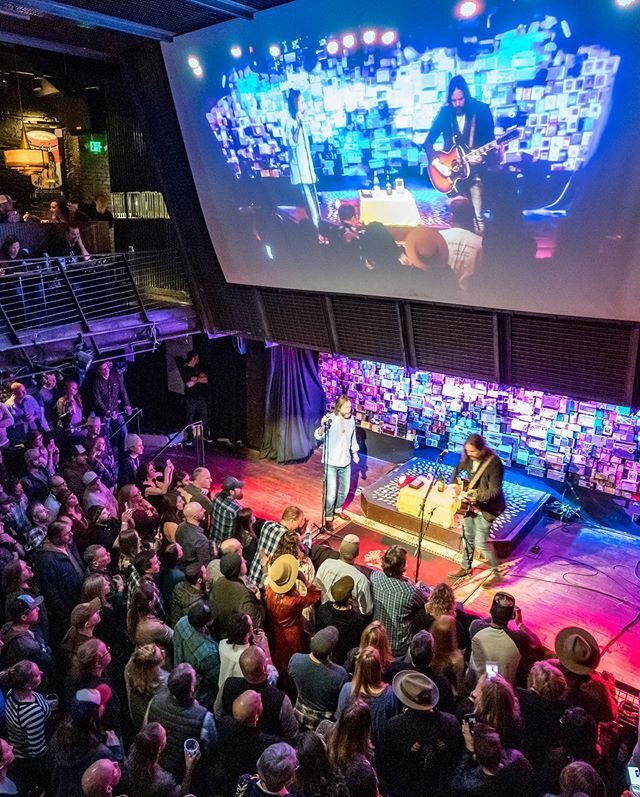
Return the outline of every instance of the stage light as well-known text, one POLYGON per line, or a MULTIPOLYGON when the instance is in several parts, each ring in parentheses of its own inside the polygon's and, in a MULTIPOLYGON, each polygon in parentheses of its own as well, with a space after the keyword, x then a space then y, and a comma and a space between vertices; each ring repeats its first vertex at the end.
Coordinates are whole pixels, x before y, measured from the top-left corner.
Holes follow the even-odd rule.
POLYGON ((278 58, 281 54, 281 48, 276 44, 269 46, 269 54, 274 58, 278 58))
POLYGON ((240 58, 242 55, 242 51, 241 47, 237 46, 233 46, 230 50, 231 55, 235 58, 240 58))
POLYGON ((331 40, 326 44, 326 49, 329 55, 336 55, 339 49, 339 45, 337 41, 331 40))
POLYGON ((374 43, 376 39, 376 32, 373 30, 367 30, 363 35, 363 41, 366 45, 370 45, 374 43))
POLYGON ((382 34, 381 40, 384 45, 391 45, 395 41, 396 35, 394 31, 387 31, 382 34))
POLYGON ((343 39, 342 41, 343 45, 346 49, 350 49, 354 46, 355 42, 355 37, 351 34, 347 34, 343 39))
POLYGON ((476 15, 479 11, 477 3, 472 0, 466 0, 460 4, 459 11, 461 17, 465 19, 469 19, 476 15))
POLYGON ((638 0, 616 0, 616 4, 618 8, 625 9, 630 8, 638 3, 638 0))
POLYGON ((571 37, 571 29, 569 24, 566 20, 562 20, 560 24, 562 32, 567 39, 571 37))
POLYGON ((190 68, 194 69, 200 66, 199 60, 194 56, 189 56, 188 60, 188 64, 190 68))
POLYGON ((203 70, 201 66, 197 66, 197 67, 193 69, 193 72, 196 77, 201 78, 203 77, 203 70))

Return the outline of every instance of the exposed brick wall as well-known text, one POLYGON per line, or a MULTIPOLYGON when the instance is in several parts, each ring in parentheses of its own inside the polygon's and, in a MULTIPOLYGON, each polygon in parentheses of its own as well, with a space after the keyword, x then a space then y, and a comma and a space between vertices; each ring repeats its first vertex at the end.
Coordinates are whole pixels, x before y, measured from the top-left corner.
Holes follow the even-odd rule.
POLYGON ((110 194, 110 182, 108 156, 105 149, 101 154, 93 154, 88 151, 88 143, 91 136, 72 136, 66 135, 64 139, 64 146, 66 166, 66 182, 68 195, 79 199, 83 202, 91 203, 96 193, 100 191, 110 194))
MULTIPOLYGON (((65 132, 62 143, 64 152, 63 163, 63 190, 69 196, 79 197, 81 201, 91 202, 96 192, 101 191, 110 192, 109 166, 106 151, 98 155, 87 152, 87 143, 91 136, 70 136, 65 132)), ((4 161, 0 156, 0 194, 7 193, 15 199, 20 207, 38 212, 47 209, 50 200, 51 192, 36 192, 29 178, 4 167, 4 161)), ((15 85, 10 80, 5 88, 0 88, 0 150, 17 147, 20 141, 21 125, 17 95, 15 85)), ((57 127, 61 124, 52 113, 52 105, 45 100, 35 97, 27 91, 26 81, 22 83, 23 116, 28 129, 36 124, 48 127, 57 127)))

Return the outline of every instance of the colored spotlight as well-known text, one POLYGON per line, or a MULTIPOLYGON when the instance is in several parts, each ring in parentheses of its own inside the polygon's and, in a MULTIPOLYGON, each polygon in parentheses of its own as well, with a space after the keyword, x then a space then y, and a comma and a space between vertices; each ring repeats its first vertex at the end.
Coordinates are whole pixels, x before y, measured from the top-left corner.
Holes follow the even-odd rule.
POLYGON ((474 0, 464 0, 458 4, 455 10, 455 16, 461 19, 469 20, 478 15, 482 11, 482 7, 481 3, 474 0))
POLYGON ((281 49, 278 45, 274 44, 269 47, 269 54, 274 58, 278 58, 281 54, 281 49))
POLYGON ((355 43, 355 37, 351 34, 347 34, 342 41, 343 45, 346 49, 350 49, 354 47, 355 43))
POLYGON ((194 69, 200 66, 199 61, 195 56, 189 56, 188 60, 188 64, 190 68, 194 69))
POLYGON ((382 34, 381 40, 384 45, 392 45, 396 38, 396 35, 394 31, 387 31, 382 34))
POLYGON ((616 4, 619 8, 624 9, 630 8, 631 7, 637 4, 638 0, 616 0, 616 4))
POLYGON ((241 47, 237 46, 233 46, 230 50, 231 55, 235 58, 240 58, 242 55, 242 51, 241 47))
POLYGON ((339 45, 337 41, 333 40, 332 40, 327 43, 326 49, 329 54, 330 55, 336 55, 339 49, 339 45))
POLYGON ((196 66, 193 70, 194 75, 199 78, 202 78, 204 73, 203 74, 203 70, 201 66, 196 66))
POLYGON ((363 41, 366 45, 370 45, 374 43, 376 39, 376 32, 373 30, 367 30, 363 35, 363 41))

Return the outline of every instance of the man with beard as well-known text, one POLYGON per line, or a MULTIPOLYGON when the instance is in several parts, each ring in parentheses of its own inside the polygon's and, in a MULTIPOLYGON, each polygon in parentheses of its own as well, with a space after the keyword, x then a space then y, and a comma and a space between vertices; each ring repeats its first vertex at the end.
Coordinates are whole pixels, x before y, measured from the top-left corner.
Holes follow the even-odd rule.
POLYGON ((473 433, 466 439, 462 455, 453 472, 452 483, 456 481, 460 473, 465 472, 468 478, 467 494, 468 504, 462 524, 463 531, 462 538, 464 548, 461 566, 459 570, 449 575, 452 580, 471 575, 473 555, 475 549, 487 559, 493 574, 483 582, 483 588, 490 588, 501 581, 497 558, 489 539, 491 528, 495 519, 505 511, 506 506, 503 490, 504 466, 497 454, 490 449, 481 435, 473 433))
MULTIPOLYGON (((467 82, 462 76, 456 75, 450 81, 447 93, 447 101, 437 115, 426 139, 424 147, 430 163, 445 177, 451 177, 451 171, 446 165, 440 163, 435 144, 442 137, 444 151, 448 152, 454 145, 460 145, 464 148, 471 149, 483 146, 494 139, 494 121, 489 105, 472 98, 467 82)), ((483 202, 484 195, 483 174, 487 161, 482 164, 480 157, 474 156, 469 161, 472 167, 470 177, 466 180, 458 182, 456 191, 471 200, 475 213, 476 231, 481 235, 484 229, 483 202)))

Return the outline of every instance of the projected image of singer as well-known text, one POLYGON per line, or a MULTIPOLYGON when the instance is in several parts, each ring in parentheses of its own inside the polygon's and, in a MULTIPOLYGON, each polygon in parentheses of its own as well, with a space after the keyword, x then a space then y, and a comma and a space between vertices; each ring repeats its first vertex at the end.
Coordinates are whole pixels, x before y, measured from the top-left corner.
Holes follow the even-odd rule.
POLYGON ((351 519, 342 509, 349 490, 351 474, 351 461, 359 464, 359 447, 356 439, 355 420, 352 414, 352 407, 350 399, 344 395, 336 400, 334 412, 324 416, 320 426, 314 433, 315 439, 323 443, 322 461, 325 466, 325 528, 331 531, 335 514, 343 520, 351 519))
POLYGON ((448 575, 452 580, 471 575, 474 549, 484 556, 492 569, 492 575, 481 584, 485 589, 501 581, 496 554, 488 540, 492 525, 496 518, 502 514, 506 507, 502 486, 504 474, 504 467, 502 461, 487 445, 483 437, 478 434, 471 434, 466 441, 463 453, 453 473, 452 482, 459 478, 461 473, 466 472, 466 478, 462 479, 464 489, 461 495, 463 503, 460 511, 467 511, 462 522, 464 551, 460 570, 448 575))
POLYGON ((466 80, 461 75, 455 75, 450 81, 447 93, 447 101, 437 115, 426 139, 424 146, 430 164, 433 186, 451 195, 462 194, 471 200, 475 213, 476 232, 481 235, 484 230, 484 195, 483 170, 487 164, 480 156, 470 153, 468 157, 468 177, 460 176, 445 157, 453 147, 462 147, 464 151, 472 150, 487 144, 494 139, 494 120, 489 105, 473 98, 466 80), (435 144, 442 137, 444 152, 436 151, 435 144))
POLYGON ((286 135, 292 184, 300 187, 307 212, 311 221, 317 230, 320 218, 318 196, 316 188, 317 179, 310 148, 309 137, 309 132, 305 124, 306 110, 304 98, 298 89, 290 89, 287 97, 288 109, 290 118, 286 127, 286 135))

